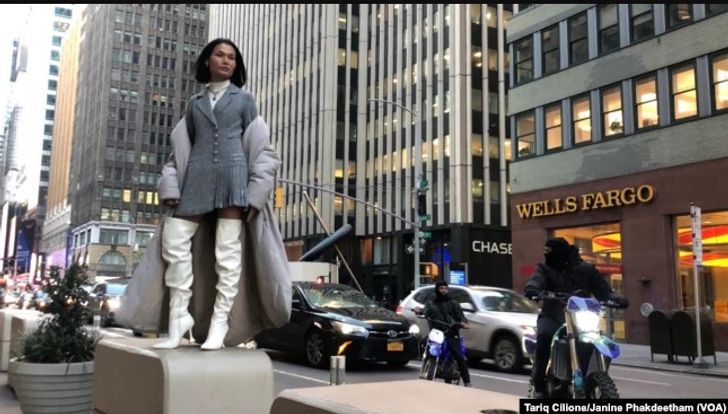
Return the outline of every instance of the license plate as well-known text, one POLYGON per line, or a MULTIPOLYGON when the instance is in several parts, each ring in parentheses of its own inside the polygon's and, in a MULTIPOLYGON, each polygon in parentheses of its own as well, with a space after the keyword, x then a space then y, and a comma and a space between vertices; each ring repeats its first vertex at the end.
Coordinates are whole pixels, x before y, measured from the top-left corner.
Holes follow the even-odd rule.
POLYGON ((401 342, 389 342, 387 345, 387 351, 394 352, 400 352, 404 351, 404 344, 401 342))

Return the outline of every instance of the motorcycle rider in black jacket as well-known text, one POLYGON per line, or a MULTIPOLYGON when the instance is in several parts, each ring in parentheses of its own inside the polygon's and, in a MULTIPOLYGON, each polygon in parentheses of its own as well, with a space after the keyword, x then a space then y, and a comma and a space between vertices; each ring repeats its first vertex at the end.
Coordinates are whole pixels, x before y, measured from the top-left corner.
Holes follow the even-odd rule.
POLYGON ((435 328, 441 330, 445 333, 445 339, 453 357, 456 361, 465 387, 470 387, 470 377, 467 365, 465 361, 464 356, 460 354, 460 345, 458 331, 447 329, 454 324, 459 323, 461 327, 467 328, 468 324, 460 305, 448 295, 448 284, 444 281, 438 281, 435 285, 435 298, 425 305, 424 313, 427 318, 436 323, 430 322, 430 329, 435 328))
MULTIPOLYGON (((582 260, 576 247, 570 246, 566 240, 560 237, 548 239, 545 244, 544 251, 545 263, 539 263, 531 277, 526 284, 523 294, 530 299, 537 299, 542 291, 571 294, 580 291, 593 295, 600 301, 610 300, 626 308, 628 304, 627 299, 615 294, 607 282, 599 273, 593 265, 582 260)), ((534 388, 533 398, 544 398, 546 389, 545 376, 546 367, 550 356, 550 346, 553 335, 564 322, 564 303, 558 299, 544 298, 537 322, 537 341, 532 373, 534 388)))

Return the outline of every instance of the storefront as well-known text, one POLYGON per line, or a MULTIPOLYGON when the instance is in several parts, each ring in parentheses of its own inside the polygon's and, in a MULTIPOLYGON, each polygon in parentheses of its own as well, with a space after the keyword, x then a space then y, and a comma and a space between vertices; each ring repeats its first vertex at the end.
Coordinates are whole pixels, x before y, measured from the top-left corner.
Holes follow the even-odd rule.
MULTIPOLYGON (((448 226, 428 227, 424 228, 421 234, 426 238, 420 253, 420 285, 432 284, 439 280, 446 280, 452 284, 468 284, 493 286, 511 288, 512 282, 510 232, 506 229, 470 224, 453 224, 448 226)), ((385 236, 359 239, 351 244, 343 243, 341 247, 344 252, 351 251, 351 265, 366 293, 378 299, 385 286, 397 299, 401 299, 410 293, 414 285, 414 249, 412 245, 412 233, 399 233, 385 236)), ((339 279, 346 282, 346 273, 342 269, 339 279)))
POLYGON ((630 299, 631 308, 615 313, 614 335, 631 343, 648 343, 647 318, 640 313, 640 306, 646 302, 661 310, 694 308, 694 289, 691 221, 689 214, 691 201, 702 209, 703 270, 699 275, 700 306, 708 310, 712 316, 716 348, 728 351, 728 195, 725 180, 728 175, 728 160, 724 159, 660 170, 512 195, 513 282, 516 291, 522 289, 537 263, 543 261, 543 243, 549 236, 562 237, 579 247, 583 258, 595 265, 616 291, 630 299))

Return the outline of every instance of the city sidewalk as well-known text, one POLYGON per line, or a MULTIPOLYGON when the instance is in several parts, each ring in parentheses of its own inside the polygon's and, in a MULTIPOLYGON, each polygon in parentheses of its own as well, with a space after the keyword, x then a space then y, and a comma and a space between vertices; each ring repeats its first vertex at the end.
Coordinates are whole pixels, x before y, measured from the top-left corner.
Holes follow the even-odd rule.
POLYGON ((709 363, 707 368, 695 368, 688 361, 687 357, 680 357, 679 362, 673 363, 668 362, 666 354, 654 354, 654 363, 651 359, 650 348, 648 345, 629 344, 619 343, 621 356, 612 362, 615 365, 644 368, 658 370, 703 375, 715 376, 728 378, 728 352, 716 352, 717 365, 714 365, 714 360, 713 356, 704 357, 704 360, 709 363))
POLYGON ((19 404, 17 400, 11 391, 7 386, 7 373, 3 371, 0 375, 0 414, 22 414, 19 404))

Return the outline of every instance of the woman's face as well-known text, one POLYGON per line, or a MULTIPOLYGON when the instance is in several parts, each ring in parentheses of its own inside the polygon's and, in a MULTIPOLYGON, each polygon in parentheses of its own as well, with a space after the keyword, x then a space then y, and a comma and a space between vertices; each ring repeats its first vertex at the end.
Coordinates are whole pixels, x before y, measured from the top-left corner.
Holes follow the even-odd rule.
POLYGON ((211 74, 211 81, 216 82, 224 81, 231 78, 236 66, 236 54, 234 48, 228 44, 224 43, 216 45, 208 60, 208 68, 211 74))

